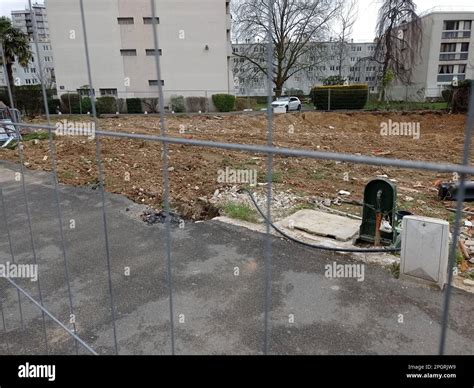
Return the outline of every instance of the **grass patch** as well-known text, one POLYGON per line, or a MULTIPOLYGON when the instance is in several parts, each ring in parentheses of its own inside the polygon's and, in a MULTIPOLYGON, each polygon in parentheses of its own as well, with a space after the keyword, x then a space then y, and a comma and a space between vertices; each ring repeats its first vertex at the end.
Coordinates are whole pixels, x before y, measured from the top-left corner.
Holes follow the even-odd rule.
POLYGON ((388 111, 392 110, 405 111, 428 110, 444 110, 448 109, 448 103, 444 102, 402 102, 400 101, 386 102, 370 101, 366 106, 365 110, 384 111, 388 111))
MULTIPOLYGON (((283 176, 281 172, 275 171, 273 171, 271 177, 271 181, 274 183, 282 183, 283 181, 283 176)), ((266 183, 267 181, 267 173, 265 172, 259 172, 257 181, 260 183, 266 183)))
MULTIPOLYGON (((40 140, 48 140, 49 138, 49 133, 44 131, 40 131, 36 132, 31 132, 21 136, 23 141, 40 140)), ((55 135, 53 133, 53 140, 55 135)))
POLYGON ((257 222, 258 220, 257 214, 255 210, 248 205, 244 203, 239 203, 229 202, 224 205, 222 209, 227 216, 234 219, 237 219, 249 222, 257 222))
POLYGON ((326 173, 322 171, 312 171, 309 173, 309 177, 310 179, 318 181, 323 180, 326 178, 326 173))
POLYGON ((396 262, 389 266, 389 270, 396 279, 399 279, 400 275, 400 263, 396 262))
POLYGON ((74 179, 74 174, 73 172, 69 170, 66 170, 61 172, 60 171, 59 175, 62 179, 69 180, 74 179))

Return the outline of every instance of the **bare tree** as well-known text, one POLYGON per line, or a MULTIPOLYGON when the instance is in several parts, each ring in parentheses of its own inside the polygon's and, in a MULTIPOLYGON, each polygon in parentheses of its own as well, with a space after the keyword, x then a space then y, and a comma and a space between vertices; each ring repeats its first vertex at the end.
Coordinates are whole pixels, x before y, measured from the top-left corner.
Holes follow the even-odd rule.
POLYGON ((356 0, 347 0, 341 9, 336 21, 338 25, 337 37, 336 54, 339 67, 339 78, 343 78, 344 68, 350 47, 349 42, 352 35, 354 26, 358 12, 356 0))
POLYGON ((377 42, 375 50, 374 60, 382 66, 381 72, 379 76, 380 88, 380 98, 385 100, 386 87, 393 78, 405 85, 411 84, 412 76, 412 71, 417 61, 422 40, 422 31, 421 20, 416 11, 416 6, 413 0, 384 0, 379 12, 377 27, 377 42))
POLYGON ((275 0, 273 14, 269 15, 268 0, 241 0, 235 2, 234 11, 234 39, 241 42, 245 43, 234 55, 245 60, 240 69, 248 68, 253 75, 258 74, 267 75, 266 46, 268 40, 270 22, 272 27, 272 33, 270 38, 274 47, 273 64, 272 62, 273 73, 271 74, 277 97, 281 96, 285 82, 293 76, 309 69, 322 61, 322 45, 318 43, 326 40, 330 33, 330 24, 337 16, 343 0, 275 0))

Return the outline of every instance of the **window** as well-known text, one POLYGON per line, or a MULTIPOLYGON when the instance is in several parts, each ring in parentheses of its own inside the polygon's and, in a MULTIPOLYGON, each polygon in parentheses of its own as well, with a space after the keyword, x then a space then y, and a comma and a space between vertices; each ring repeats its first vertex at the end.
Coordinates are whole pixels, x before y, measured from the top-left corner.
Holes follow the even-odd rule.
MULTIPOLYGON (((158 86, 158 81, 156 80, 150 80, 148 81, 149 85, 150 86, 158 86)), ((164 86, 164 80, 161 80, 161 85, 164 86)))
POLYGON ((454 72, 454 65, 440 65, 439 68, 439 74, 453 74, 454 72))
POLYGON ((159 17, 154 17, 156 18, 150 17, 143 17, 143 23, 146 24, 153 24, 154 21, 157 24, 159 24, 159 17))
POLYGON ((36 73, 36 68, 31 68, 31 73, 36 73))
POLYGON ((45 62, 50 62, 50 57, 49 56, 45 56, 44 60, 45 58, 45 62))
POLYGON ((83 97, 90 97, 91 95, 95 95, 95 89, 85 88, 80 88, 82 89, 77 89, 78 94, 83 97))
POLYGON ((357 48, 357 52, 358 50, 359 52, 362 51, 362 47, 360 46, 358 46, 357 48))
MULTIPOLYGON (((155 49, 146 49, 146 55, 149 56, 155 56, 155 49)), ((161 57, 162 54, 162 49, 158 49, 158 52, 161 57)))
POLYGON ((456 43, 442 43, 441 46, 441 52, 444 53, 451 53, 456 52, 456 43))
POLYGON ((122 56, 136 56, 137 54, 137 53, 136 49, 121 49, 120 51, 122 56))
POLYGON ((466 72, 466 65, 464 64, 460 65, 458 65, 458 74, 465 74, 466 72))
POLYGON ((44 51, 48 51, 49 50, 49 46, 47 45, 43 45, 43 49, 44 51))
POLYGON ((461 43, 461 52, 468 52, 469 50, 469 43, 461 43))
POLYGON ((464 21, 464 30, 471 30, 472 22, 473 21, 464 21))
POLYGON ((134 18, 132 17, 119 17, 117 18, 118 24, 123 25, 127 25, 134 24, 134 18))
POLYGON ((444 30, 447 31, 454 31, 459 30, 459 21, 445 21, 444 24, 444 30))
POLYGON ((117 89, 109 88, 107 89, 100 89, 100 95, 103 96, 117 96, 117 89))
POLYGON ((30 85, 31 84, 31 80, 29 79, 25 79, 26 84, 30 85))

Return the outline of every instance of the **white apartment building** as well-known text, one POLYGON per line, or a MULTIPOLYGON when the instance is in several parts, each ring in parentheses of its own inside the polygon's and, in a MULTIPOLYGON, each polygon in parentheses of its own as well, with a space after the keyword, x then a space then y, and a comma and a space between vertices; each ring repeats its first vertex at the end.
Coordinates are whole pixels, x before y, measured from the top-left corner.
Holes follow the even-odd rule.
MULTIPOLYGON (((166 100, 173 95, 210 97, 216 93, 227 93, 233 89, 230 67, 231 48, 230 37, 231 31, 230 0, 155 0, 162 80, 158 80, 154 53, 153 23, 150 0, 84 0, 84 5, 93 87, 96 96, 113 95, 123 98, 143 98, 158 97, 158 81, 163 85, 166 100)), ((46 0, 52 46, 55 53, 55 67, 58 95, 89 85, 79 0, 46 0)))
POLYGON ((413 69, 413 85, 409 87, 394 85, 390 93, 391 97, 397 99, 399 98, 421 96, 425 98, 436 98, 440 96, 442 90, 456 79, 460 81, 467 79, 474 79, 474 35, 473 31, 474 21, 474 12, 446 11, 434 9, 421 16, 423 33, 421 50, 417 65, 413 69))
MULTIPOLYGON (((423 34, 416 66, 413 68, 412 83, 408 85, 403 85, 395 81, 387 92, 388 97, 394 100, 422 100, 440 97, 443 89, 455 80, 474 79, 474 12, 446 11, 433 9, 421 16, 423 34)), ((303 58, 303 62, 315 64, 290 78, 285 84, 284 90, 298 89, 308 94, 312 87, 320 85, 325 78, 341 74, 350 83, 367 83, 372 94, 377 92, 377 79, 381 70, 381 65, 369 59, 375 54, 375 42, 361 43, 347 42, 342 62, 338 42, 313 43, 314 48, 308 58, 303 58)), ((235 91, 236 95, 267 95, 266 76, 262 74, 248 73, 245 60, 236 56, 240 53, 264 50, 262 43, 233 44, 234 57, 232 61, 235 91)), ((262 54, 262 62, 266 60, 262 54)))
MULTIPOLYGON (((34 3, 31 8, 35 14, 38 37, 39 56, 37 55, 36 46, 34 42, 33 19, 30 9, 12 11, 11 14, 12 25, 21 30, 30 37, 30 50, 33 56, 28 66, 24 68, 17 63, 12 66, 14 81, 17 86, 24 85, 32 85, 41 83, 42 81, 49 87, 54 87, 55 74, 54 69, 54 59, 49 34, 48 18, 47 17, 45 5, 34 3), (43 69, 43 75, 40 74, 39 62, 43 69)), ((3 68, 0 68, 0 86, 6 86, 6 75, 3 74, 3 68)))
MULTIPOLYGON (((339 75, 352 84, 367 83, 372 92, 376 91, 377 72, 380 66, 367 59, 374 55, 376 45, 372 42, 362 43, 346 42, 348 43, 331 42, 313 43, 309 54, 300 60, 301 63, 308 64, 306 68, 293 76, 285 83, 283 93, 290 90, 301 90, 308 95, 312 87, 322 85, 325 78, 339 75)), ((259 60, 263 65, 266 63, 265 44, 259 43, 245 43, 241 44, 235 43, 233 47, 234 56, 232 62, 235 94, 243 96, 262 96, 267 94, 267 77, 261 72, 253 71, 244 58, 237 56, 249 53, 253 59, 253 52, 261 52, 259 60)))

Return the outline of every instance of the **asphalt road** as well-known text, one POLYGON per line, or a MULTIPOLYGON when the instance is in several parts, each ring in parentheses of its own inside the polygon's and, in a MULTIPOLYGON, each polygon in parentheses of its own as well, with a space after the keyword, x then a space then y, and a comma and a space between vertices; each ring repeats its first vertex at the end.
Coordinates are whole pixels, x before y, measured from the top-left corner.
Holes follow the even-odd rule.
MULTIPOLYGON (((315 251, 272 237, 273 252, 270 321, 270 352, 274 354, 437 354, 444 295, 438 290, 396 279, 385 269, 377 265, 366 265, 364 282, 346 278, 330 279, 325 277, 325 265, 354 263, 350 257, 315 251)), ((172 229, 172 270, 175 343, 177 354, 258 354, 262 352, 264 334, 263 316, 265 287, 264 276, 264 235, 216 221, 194 223, 186 222, 181 230, 176 224, 172 229)), ((163 225, 147 225, 138 217, 143 208, 118 195, 106 195, 116 330, 120 354, 169 354, 171 349, 169 297, 166 278, 165 230, 163 225)), ((112 354, 114 347, 100 192, 60 185, 60 194, 71 283, 71 293, 78 334, 100 354, 112 354)), ((63 255, 50 174, 27 171, 26 182, 43 298, 46 308, 64 323, 68 324, 70 316, 63 255)), ((0 279, 0 294, 5 316, 6 332, 0 319, 0 354, 44 354, 46 349, 42 334, 41 312, 25 298, 21 297, 25 326, 23 331, 20 325, 17 292, 5 279, 0 279)), ((14 258, 21 263, 33 263, 33 258, 21 183, 15 180, 16 165, 0 162, 0 183, 7 206, 7 215, 0 210, 0 263, 12 261, 4 221, 6 216, 12 234, 14 258)), ((449 354, 472 354, 474 347, 474 296, 454 289, 452 297, 447 350, 449 354)), ((48 351, 53 354, 74 354, 74 341, 57 324, 47 318, 48 351)), ((18 283, 38 299, 38 285, 28 279, 16 279, 18 283)))

